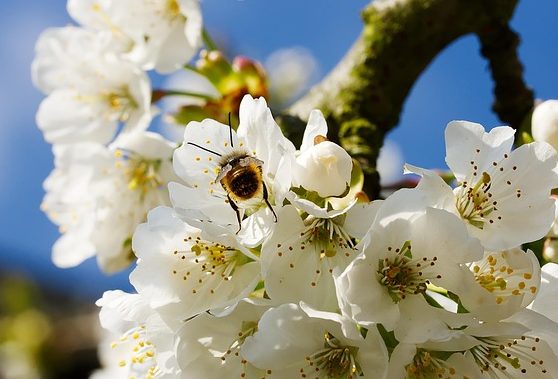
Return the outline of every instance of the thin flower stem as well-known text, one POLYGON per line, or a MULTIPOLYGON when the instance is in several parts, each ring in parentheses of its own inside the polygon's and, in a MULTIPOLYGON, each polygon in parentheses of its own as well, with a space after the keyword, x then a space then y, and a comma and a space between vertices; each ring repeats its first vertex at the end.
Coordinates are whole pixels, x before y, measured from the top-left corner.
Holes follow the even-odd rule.
POLYGON ((209 95, 193 92, 179 90, 165 89, 155 89, 153 92, 157 94, 159 99, 166 96, 187 96, 199 98, 206 100, 215 100, 215 98, 209 95))
POLYGON ((211 37, 207 30, 207 29, 204 28, 202 33, 202 37, 207 50, 211 51, 214 50, 219 50, 218 46, 217 45, 211 37))
POLYGON ((196 73, 199 73, 198 69, 193 65, 191 64, 187 64, 182 67, 186 70, 189 70, 196 73))

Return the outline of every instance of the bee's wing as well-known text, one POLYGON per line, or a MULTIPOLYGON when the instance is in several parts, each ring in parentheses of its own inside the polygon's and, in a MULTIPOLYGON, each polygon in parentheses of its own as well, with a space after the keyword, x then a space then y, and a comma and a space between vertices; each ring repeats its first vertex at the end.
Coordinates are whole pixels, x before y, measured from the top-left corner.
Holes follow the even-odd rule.
POLYGON ((217 177, 215 181, 217 183, 221 181, 227 174, 232 168, 232 166, 231 165, 227 163, 226 165, 221 168, 217 177))
POLYGON ((239 163, 244 167, 246 167, 252 164, 257 166, 260 167, 262 166, 264 162, 254 157, 248 156, 239 160, 239 163))

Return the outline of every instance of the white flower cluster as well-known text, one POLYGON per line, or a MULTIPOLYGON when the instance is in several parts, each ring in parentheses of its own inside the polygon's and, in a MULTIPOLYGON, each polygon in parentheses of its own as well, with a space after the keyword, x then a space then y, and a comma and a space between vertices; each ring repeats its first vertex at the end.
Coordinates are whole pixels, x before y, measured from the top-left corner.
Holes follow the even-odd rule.
MULTIPOLYGON (((53 247, 53 260, 59 267, 71 267, 94 255, 105 272, 119 271, 137 259, 130 280, 137 294, 109 290, 99 302, 101 323, 108 334, 99 351, 104 368, 93 374, 94 378, 230 378, 265 379, 306 378, 320 379, 393 378, 558 378, 558 310, 551 288, 558 284, 558 265, 547 265, 541 269, 534 253, 520 246, 546 236, 555 220, 556 205, 550 191, 558 187, 556 151, 542 140, 513 149, 514 130, 503 126, 486 133, 481 125, 462 121, 450 123, 446 130, 446 161, 455 179, 452 187, 434 172, 408 165, 406 171, 423 177, 416 188, 399 190, 384 200, 369 201, 362 193, 362 172, 343 148, 327 138, 327 123, 319 110, 312 111, 299 149, 281 133, 264 99, 246 95, 240 104, 237 130, 211 119, 188 122, 180 148, 147 129, 155 114, 153 93, 147 71, 167 73, 187 65, 202 43, 202 20, 197 0, 68 0, 68 12, 81 25, 46 30, 39 39, 32 71, 35 83, 47 96, 38 109, 37 122, 47 141, 54 145, 55 169, 46 181, 43 208, 63 234, 53 247)), ((207 104, 222 117, 226 109, 238 110, 237 103, 250 88, 246 83, 228 88, 232 76, 251 82, 262 94, 265 78, 255 63, 246 61, 235 71, 220 52, 210 53, 199 71, 220 84, 223 97, 207 104)), ((541 109, 534 117, 540 125, 555 125, 555 105, 541 109)), ((553 133, 544 128, 535 138, 552 140, 553 133)))
POLYGON ((101 307, 101 323, 111 334, 101 350, 105 368, 93 374, 95 378, 321 378, 558 378, 558 309, 550 288, 558 283, 558 265, 546 265, 542 271, 533 252, 520 249, 521 244, 542 238, 554 221, 555 205, 549 194, 558 184, 555 149, 540 141, 512 149, 514 130, 503 126, 486 133, 481 125, 462 121, 450 123, 446 130, 447 162, 456 177, 453 188, 433 172, 407 165, 407 170, 423 176, 417 188, 399 190, 385 200, 365 201, 354 193, 356 165, 341 147, 327 139, 327 125, 320 111, 312 112, 299 150, 282 134, 264 100, 246 96, 241 103, 238 130, 210 119, 186 125, 183 144, 173 152, 173 169, 182 182, 168 185, 172 207, 158 207, 149 212, 147 222, 136 228, 131 246, 139 261, 129 278, 137 294, 109 290, 97 304, 101 307))
POLYGON ((135 258, 131 249, 131 238, 135 227, 146 219, 147 211, 157 206, 170 204, 167 183, 175 178, 171 165, 174 144, 157 134, 146 131, 156 111, 152 106, 152 89, 146 70, 154 69, 166 73, 182 67, 193 57, 201 44, 201 14, 196 0, 68 0, 68 12, 81 25, 47 29, 38 39, 32 73, 35 85, 47 95, 37 111, 37 123, 47 141, 54 145, 55 168, 45 183, 46 194, 42 207, 63 234, 53 248, 53 262, 60 267, 71 267, 96 254, 100 267, 108 273, 124 269, 135 258))

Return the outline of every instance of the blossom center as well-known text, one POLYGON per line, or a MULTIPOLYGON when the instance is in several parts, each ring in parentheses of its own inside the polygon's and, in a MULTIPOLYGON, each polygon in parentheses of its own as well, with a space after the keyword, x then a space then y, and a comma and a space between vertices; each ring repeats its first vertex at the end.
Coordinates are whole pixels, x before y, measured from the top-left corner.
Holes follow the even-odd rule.
MULTIPOLYGON (((219 358, 225 363, 229 359, 229 362, 236 362, 240 364, 241 368, 241 372, 240 374, 242 378, 248 377, 247 371, 249 370, 250 364, 247 360, 242 357, 240 350, 246 339, 254 334, 258 331, 258 323, 254 321, 243 321, 235 339, 232 342, 224 353, 219 358)), ((270 373, 271 373, 271 370, 266 370, 270 373)))
POLYGON ((504 257, 494 254, 490 254, 481 261, 475 264, 471 267, 477 282, 488 291, 496 295, 496 302, 499 304, 503 302, 506 297, 522 295, 528 291, 535 294, 537 287, 532 285, 528 285, 528 281, 532 279, 532 274, 524 270, 517 270, 506 264, 504 257))
POLYGON ((419 349, 414 357, 412 362, 406 367, 407 378, 410 379, 444 378, 453 376, 457 373, 454 367, 448 367, 445 361, 433 355, 429 352, 425 350, 419 349))
POLYGON ((328 379, 351 379, 363 375, 362 370, 357 360, 358 347, 350 346, 345 346, 336 338, 330 333, 325 333, 324 338, 324 348, 311 356, 306 358, 311 364, 315 365, 317 371, 322 371, 328 379))
POLYGON ((301 234, 302 244, 313 244, 320 253, 320 258, 330 258, 335 256, 340 249, 354 249, 354 244, 350 236, 344 229, 335 219, 317 218, 310 216, 305 221, 306 229, 301 234))
POLYGON ((157 365, 155 357, 155 349, 153 344, 147 337, 145 326, 142 325, 129 330, 119 338, 119 340, 111 343, 111 348, 114 350, 119 350, 117 354, 122 356, 118 363, 119 367, 123 368, 126 367, 141 366, 146 368, 146 379, 153 379, 160 371, 157 365))
POLYGON ((440 279, 441 275, 436 275, 430 272, 430 268, 435 265, 438 257, 428 258, 424 257, 419 259, 413 258, 412 254, 410 241, 406 241, 401 248, 396 248, 388 247, 384 259, 380 259, 377 271, 379 282, 386 287, 391 298, 396 303, 404 299, 409 295, 424 293, 431 279, 435 278, 440 279))
POLYGON ((205 241, 198 236, 196 238, 189 236, 183 240, 189 244, 191 244, 189 248, 183 251, 175 250, 174 255, 185 263, 175 267, 172 271, 173 275, 181 276, 184 281, 194 285, 193 292, 195 295, 200 289, 209 287, 209 293, 214 294, 219 283, 215 281, 228 281, 232 279, 236 268, 250 262, 249 258, 241 252, 233 248, 217 243, 205 241))
POLYGON ((537 352, 537 345, 541 342, 539 338, 523 336, 517 338, 503 337, 476 337, 482 343, 470 349, 475 361, 482 371, 489 373, 499 377, 499 373, 509 371, 513 369, 517 370, 524 374, 536 371, 543 373, 547 373, 543 360, 536 356, 537 352))
MULTIPOLYGON (((491 178, 489 174, 485 172, 483 172, 480 179, 472 186, 466 180, 462 183, 457 192, 456 201, 456 206, 461 217, 472 225, 480 229, 484 229, 484 225, 487 220, 486 217, 496 210, 497 202, 491 200, 493 195, 490 191, 491 187, 491 178)), ((490 220, 491 224, 494 221, 490 220)))
POLYGON ((143 197, 148 192, 161 186, 163 181, 158 173, 162 163, 161 159, 148 159, 135 153, 130 151, 126 151, 122 149, 115 150, 115 157, 120 159, 116 162, 116 167, 123 169, 125 175, 128 181, 128 188, 133 191, 139 191, 143 197))
POLYGON ((113 91, 103 94, 103 96, 111 112, 118 115, 118 120, 122 122, 126 121, 130 118, 130 114, 132 110, 136 109, 138 105, 135 100, 132 96, 127 88, 122 89, 113 91))

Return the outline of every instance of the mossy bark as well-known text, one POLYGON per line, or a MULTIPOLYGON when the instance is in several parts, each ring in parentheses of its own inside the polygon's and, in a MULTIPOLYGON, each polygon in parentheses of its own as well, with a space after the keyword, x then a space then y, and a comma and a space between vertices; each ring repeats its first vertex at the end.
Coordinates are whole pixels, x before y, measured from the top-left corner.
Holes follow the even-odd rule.
MULTIPOLYGON (((287 110, 281 120, 282 125, 287 133, 295 137, 301 135, 300 129, 312 109, 317 108, 322 110, 328 122, 330 139, 341 144, 349 153, 360 161, 366 176, 365 190, 371 198, 377 198, 380 190, 376 161, 386 133, 398 124, 404 101, 420 75, 437 55, 451 43, 462 36, 473 33, 485 36, 487 30, 507 24, 515 9, 518 0, 376 0, 362 12, 363 31, 348 53, 331 73, 304 97, 287 110)), ((516 44, 507 44, 505 49, 515 56, 516 44)), ((484 37, 480 40, 498 44, 497 38, 484 37)), ((499 54, 497 64, 502 59, 499 54)), ((521 78, 521 69, 518 74, 521 78)))

